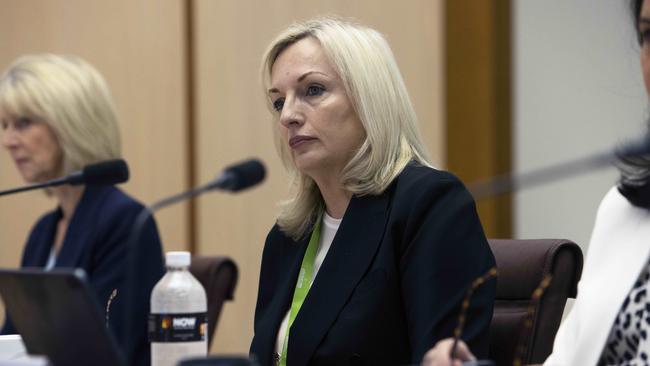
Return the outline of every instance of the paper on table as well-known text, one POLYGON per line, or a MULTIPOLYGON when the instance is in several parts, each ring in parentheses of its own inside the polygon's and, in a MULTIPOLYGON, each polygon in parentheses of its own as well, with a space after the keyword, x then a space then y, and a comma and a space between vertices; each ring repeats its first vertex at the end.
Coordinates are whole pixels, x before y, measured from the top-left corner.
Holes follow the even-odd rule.
POLYGON ((34 356, 28 355, 25 348, 20 335, 0 335, 0 366, 44 366, 48 365, 47 358, 42 356, 34 356))

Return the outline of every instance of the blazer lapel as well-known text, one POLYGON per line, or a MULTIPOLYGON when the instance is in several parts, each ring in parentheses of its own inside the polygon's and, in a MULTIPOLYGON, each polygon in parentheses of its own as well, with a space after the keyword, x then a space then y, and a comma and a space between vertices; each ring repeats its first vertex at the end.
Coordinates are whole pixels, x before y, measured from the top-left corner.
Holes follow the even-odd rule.
POLYGON ((378 196, 353 197, 350 203, 327 255, 311 288, 291 328, 288 348, 287 363, 293 366, 307 365, 317 347, 326 334, 371 263, 383 237, 388 216, 389 190, 378 196))
POLYGON ((81 199, 74 212, 68 227, 61 250, 57 258, 55 267, 68 267, 66 268, 77 267, 80 265, 82 255, 92 237, 97 226, 97 213, 102 202, 101 196, 107 192, 106 187, 100 187, 86 186, 81 199))
MULTIPOLYGON (((281 252, 274 257, 281 262, 273 267, 276 268, 286 268, 285 276, 279 279, 275 288, 277 292, 274 296, 267 309, 268 315, 264 317, 266 324, 259 324, 253 342, 253 348, 257 350, 258 355, 267 355, 271 357, 275 351, 277 333, 281 323, 290 305, 301 264, 310 237, 308 236, 297 243, 288 239, 281 243, 276 243, 281 245, 281 252)), ((272 364, 272 359, 260 360, 264 364, 272 364)))
POLYGON ((50 213, 46 216, 42 231, 39 235, 35 237, 34 241, 29 243, 29 250, 25 250, 25 257, 22 264, 22 267, 44 267, 48 260, 54 240, 58 222, 62 215, 60 208, 50 213))

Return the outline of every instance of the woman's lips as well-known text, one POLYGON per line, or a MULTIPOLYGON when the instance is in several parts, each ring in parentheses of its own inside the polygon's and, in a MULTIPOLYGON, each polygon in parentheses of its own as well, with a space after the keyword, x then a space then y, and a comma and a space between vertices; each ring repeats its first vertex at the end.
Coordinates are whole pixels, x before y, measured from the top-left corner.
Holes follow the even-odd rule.
POLYGON ((28 162, 30 160, 26 158, 15 158, 14 161, 16 165, 16 166, 20 166, 28 162))
POLYGON ((307 136, 303 136, 299 135, 300 136, 295 136, 291 138, 290 137, 289 144, 292 149, 296 149, 305 144, 311 141, 317 140, 315 139, 317 138, 307 136))

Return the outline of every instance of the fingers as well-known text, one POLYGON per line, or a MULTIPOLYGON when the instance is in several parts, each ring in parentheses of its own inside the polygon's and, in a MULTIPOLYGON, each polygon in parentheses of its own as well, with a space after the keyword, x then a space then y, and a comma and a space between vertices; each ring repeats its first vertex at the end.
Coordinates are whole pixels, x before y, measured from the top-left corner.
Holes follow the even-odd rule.
MULTIPOLYGON (((457 343, 457 344, 454 356, 454 358, 459 359, 463 361, 472 361, 476 360, 475 356, 473 355, 466 344, 461 340, 457 343)), ((450 351, 451 353, 451 348, 450 351)))
POLYGON ((451 357, 451 351, 454 343, 452 338, 448 338, 438 342, 435 346, 426 353, 422 362, 422 366, 461 366, 463 361, 475 360, 475 358, 463 341, 459 341, 456 346, 454 358, 451 357))

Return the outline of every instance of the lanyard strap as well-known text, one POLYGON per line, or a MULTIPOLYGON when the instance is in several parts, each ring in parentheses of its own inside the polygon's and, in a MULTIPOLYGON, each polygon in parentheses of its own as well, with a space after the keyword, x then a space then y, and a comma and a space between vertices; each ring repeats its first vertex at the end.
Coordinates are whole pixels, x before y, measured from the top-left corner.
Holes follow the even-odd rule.
POLYGON ((280 366, 286 366, 286 361, 290 329, 309 291, 313 278, 314 265, 316 254, 318 248, 320 236, 321 218, 319 217, 316 222, 307 248, 303 258, 292 300, 288 323, 280 359, 280 366))

